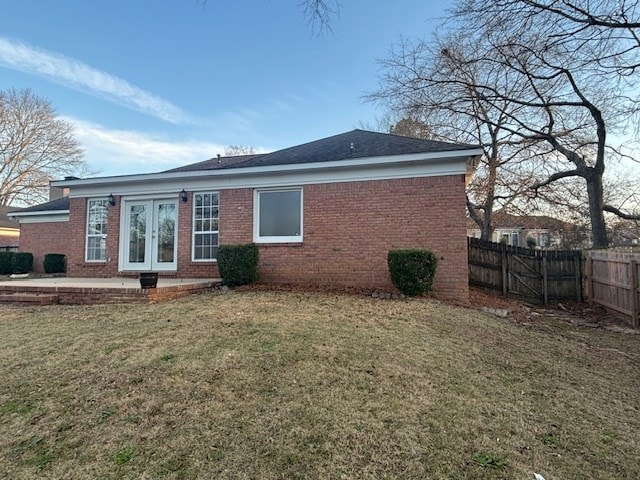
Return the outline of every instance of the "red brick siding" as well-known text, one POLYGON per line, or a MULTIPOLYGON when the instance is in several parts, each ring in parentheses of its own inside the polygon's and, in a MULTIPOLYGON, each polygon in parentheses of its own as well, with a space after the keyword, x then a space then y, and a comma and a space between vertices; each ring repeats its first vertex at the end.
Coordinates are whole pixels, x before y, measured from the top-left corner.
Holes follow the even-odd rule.
POLYGON ((118 242, 120 218, 120 199, 116 197, 116 206, 108 206, 108 215, 106 247, 106 262, 85 262, 85 256, 86 242, 87 198, 70 198, 69 230, 72 234, 69 239, 69 254, 67 262, 67 275, 81 277, 112 277, 118 275, 118 242))
MULTIPOLYGON (((464 176, 452 176, 361 182, 352 182, 303 186, 304 210, 303 244, 263 245, 260 249, 260 277, 264 282, 351 286, 392 289, 386 261, 387 251, 394 248, 426 248, 435 252, 439 261, 433 292, 441 297, 464 301, 468 301, 468 276, 465 215, 464 176)), ((252 241, 250 231, 237 241, 252 241)), ((246 202, 246 209, 252 212, 252 202, 246 202)))
POLYGON ((192 262, 192 247, 193 197, 193 193, 188 193, 188 202, 178 201, 179 206, 178 215, 178 267, 177 276, 187 278, 217 278, 219 275, 216 262, 192 262))
MULTIPOLYGON (((394 248, 426 248, 435 252, 439 260, 434 290, 438 296, 464 301, 468 300, 468 281, 465 214, 464 175, 437 177, 308 185, 303 187, 304 215, 304 242, 300 244, 260 245, 260 278, 266 282, 324 285, 341 285, 392 290, 385 257, 388 250, 394 248)), ((117 271, 120 201, 117 196, 115 206, 109 208, 107 244, 107 263, 91 264, 84 261, 86 226, 86 199, 71 199, 70 218, 67 231, 74 234, 60 236, 61 223, 44 236, 36 235, 36 243, 46 238, 59 238, 67 250, 69 275, 101 277, 123 275, 117 271)), ((253 242, 253 189, 220 190, 220 244, 253 242)), ((192 262, 192 192, 186 202, 178 201, 178 271, 172 274, 181 277, 215 277, 219 274, 215 262, 192 262)), ((24 237, 35 238, 31 232, 24 237)))
POLYGON ((33 271, 36 273, 43 273, 43 266, 44 256, 49 253, 61 253, 67 255, 67 262, 69 262, 70 251, 69 247, 70 231, 68 222, 48 222, 44 223, 21 224, 21 235, 19 241, 19 251, 32 253, 34 257, 33 264, 33 271))

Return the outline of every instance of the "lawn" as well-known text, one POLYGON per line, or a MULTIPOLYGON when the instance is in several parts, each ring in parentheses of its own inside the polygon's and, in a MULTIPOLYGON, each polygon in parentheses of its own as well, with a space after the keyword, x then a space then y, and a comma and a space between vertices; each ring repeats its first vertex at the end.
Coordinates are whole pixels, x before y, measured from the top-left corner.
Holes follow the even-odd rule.
POLYGON ((238 478, 381 479, 534 479, 534 471, 549 479, 640 479, 640 336, 577 326, 544 316, 527 324, 429 300, 380 300, 361 296, 275 292, 234 292, 194 296, 159 305, 67 306, 28 308, 0 307, 0 479, 57 478, 234 479, 238 478))

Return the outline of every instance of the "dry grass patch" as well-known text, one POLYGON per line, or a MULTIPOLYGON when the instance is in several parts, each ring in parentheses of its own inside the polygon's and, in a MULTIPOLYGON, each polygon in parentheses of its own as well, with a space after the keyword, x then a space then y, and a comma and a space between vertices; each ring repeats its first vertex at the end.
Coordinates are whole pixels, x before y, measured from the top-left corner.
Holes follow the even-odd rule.
POLYGON ((158 305, 16 308, 0 307, 0 477, 7 478, 310 478, 429 478, 530 479, 536 471, 549 480, 565 478, 640 478, 640 337, 580 328, 548 319, 527 327, 470 310, 422 300, 382 301, 363 297, 294 293, 251 292, 196 296, 158 305))

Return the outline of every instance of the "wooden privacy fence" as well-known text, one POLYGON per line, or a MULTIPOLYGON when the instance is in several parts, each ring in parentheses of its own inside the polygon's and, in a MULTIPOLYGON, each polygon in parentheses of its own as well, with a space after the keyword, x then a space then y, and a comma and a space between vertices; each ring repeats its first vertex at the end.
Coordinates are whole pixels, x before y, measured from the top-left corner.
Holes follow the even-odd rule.
POLYGON ((475 238, 468 238, 469 280, 470 285, 486 288, 500 292, 503 296, 523 300, 531 303, 546 304, 566 300, 582 301, 582 251, 551 251, 514 247, 504 244, 483 241, 475 238))
POLYGON ((640 264, 640 253, 627 253, 612 251, 585 251, 585 286, 589 300, 601 305, 611 310, 619 316, 625 319, 635 328, 640 328, 639 314, 640 292, 639 288, 640 264))

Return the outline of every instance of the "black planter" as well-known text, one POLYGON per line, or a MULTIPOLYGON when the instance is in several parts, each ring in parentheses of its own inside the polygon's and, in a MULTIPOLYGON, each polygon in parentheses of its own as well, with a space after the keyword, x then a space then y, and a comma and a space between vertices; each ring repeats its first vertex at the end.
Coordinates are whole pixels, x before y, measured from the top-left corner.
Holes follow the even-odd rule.
POLYGON ((152 288, 156 288, 158 280, 158 272, 141 272, 139 277, 140 281, 141 288, 145 289, 152 288))

